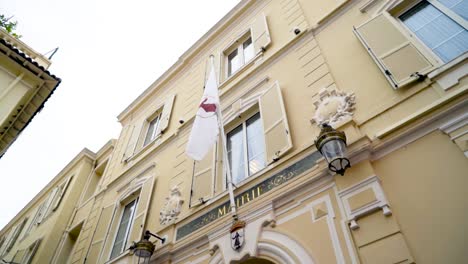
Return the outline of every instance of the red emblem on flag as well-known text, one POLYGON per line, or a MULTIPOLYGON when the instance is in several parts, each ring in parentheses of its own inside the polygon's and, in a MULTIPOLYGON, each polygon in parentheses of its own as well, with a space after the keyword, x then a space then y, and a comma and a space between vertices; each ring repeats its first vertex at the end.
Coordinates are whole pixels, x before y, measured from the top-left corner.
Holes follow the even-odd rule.
POLYGON ((201 107, 204 111, 208 113, 211 112, 215 112, 216 110, 216 104, 205 103, 208 99, 209 98, 205 98, 201 103, 199 107, 201 107))

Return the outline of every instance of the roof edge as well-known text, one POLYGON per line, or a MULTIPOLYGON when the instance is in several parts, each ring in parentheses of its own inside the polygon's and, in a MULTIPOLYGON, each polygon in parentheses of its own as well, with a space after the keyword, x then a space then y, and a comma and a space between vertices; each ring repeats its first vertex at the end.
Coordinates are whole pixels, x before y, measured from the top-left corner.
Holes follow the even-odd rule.
POLYGON ((91 160, 95 160, 96 154, 90 150, 86 148, 84 148, 50 181, 41 190, 5 225, 0 231, 0 235, 4 233, 4 231, 8 229, 21 218, 30 207, 31 207, 46 193, 65 175, 84 158, 87 158, 91 160))
POLYGON ((117 116, 118 121, 122 122, 145 97, 156 89, 160 87, 163 83, 167 81, 178 71, 184 66, 186 61, 191 57, 195 55, 206 43, 210 41, 213 36, 217 34, 232 20, 247 8, 257 1, 253 0, 242 0, 232 9, 220 20, 212 27, 198 40, 181 55, 178 60, 144 91, 128 106, 117 116))

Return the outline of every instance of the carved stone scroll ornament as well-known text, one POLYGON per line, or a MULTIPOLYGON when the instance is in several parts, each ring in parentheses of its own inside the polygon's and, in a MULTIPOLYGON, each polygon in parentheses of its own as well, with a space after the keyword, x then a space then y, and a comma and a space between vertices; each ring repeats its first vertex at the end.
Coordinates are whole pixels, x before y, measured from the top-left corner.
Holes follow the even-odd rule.
POLYGON ((319 126, 325 123, 327 123, 333 126, 338 123, 342 120, 352 116, 355 108, 355 97, 354 93, 348 93, 334 89, 322 89, 319 93, 319 99, 314 102, 315 107, 316 111, 311 121, 319 126))
POLYGON ((181 208, 182 205, 184 201, 181 197, 181 192, 178 186, 174 186, 171 190, 170 196, 166 198, 166 202, 163 208, 160 212, 160 224, 162 225, 166 225, 176 220, 178 215, 180 214, 181 208))

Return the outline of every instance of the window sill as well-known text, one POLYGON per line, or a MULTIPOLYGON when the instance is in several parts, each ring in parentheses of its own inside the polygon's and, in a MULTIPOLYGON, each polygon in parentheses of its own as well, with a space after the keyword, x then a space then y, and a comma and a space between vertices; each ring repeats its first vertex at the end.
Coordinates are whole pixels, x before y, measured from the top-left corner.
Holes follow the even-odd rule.
POLYGON ((151 141, 146 145, 142 147, 135 153, 127 159, 124 161, 127 162, 127 163, 135 159, 147 150, 151 148, 152 148, 152 146, 156 145, 156 146, 160 145, 160 144, 156 144, 157 140, 160 143, 160 139, 162 138, 162 134, 161 133, 157 136, 151 141))
MULTIPOLYGON (((239 183, 238 184, 234 184, 234 191, 245 187, 250 183, 256 179, 257 179, 271 171, 275 166, 276 168, 276 163, 272 163, 250 176, 246 178, 239 183)), ((228 190, 226 189, 221 192, 217 194, 211 199, 205 203, 205 206, 208 206, 212 204, 226 196, 228 194, 228 190)))
POLYGON ((125 258, 134 255, 129 251, 131 250, 127 250, 121 253, 121 254, 114 258, 105 262, 107 264, 116 263, 121 260, 125 258))
POLYGON ((429 79, 437 79, 436 82, 445 90, 449 89, 458 83, 459 80, 467 75, 467 71, 468 65, 467 67, 466 61, 468 58, 468 52, 465 53, 453 60, 447 63, 442 65, 427 75, 429 79))
POLYGON ((221 90, 220 93, 221 96, 225 91, 222 89, 225 89, 228 84, 230 83, 240 75, 252 66, 259 58, 263 57, 263 52, 260 52, 241 67, 234 73, 230 76, 225 79, 224 81, 219 84, 218 89, 221 90))

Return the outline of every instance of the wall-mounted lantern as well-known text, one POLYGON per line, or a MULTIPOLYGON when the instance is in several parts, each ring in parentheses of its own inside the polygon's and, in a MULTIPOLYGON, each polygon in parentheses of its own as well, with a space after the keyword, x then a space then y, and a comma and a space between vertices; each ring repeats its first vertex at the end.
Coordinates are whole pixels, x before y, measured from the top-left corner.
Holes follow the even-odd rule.
POLYGON ((331 172, 337 173, 343 176, 346 169, 351 167, 349 159, 347 157, 347 153, 346 136, 344 132, 335 130, 329 125, 325 123, 323 125, 320 133, 315 141, 315 145, 317 149, 324 157, 328 163, 328 166, 331 172))
POLYGON ((152 236, 158 239, 164 244, 164 243, 166 239, 150 232, 150 231, 146 230, 144 234, 143 239, 137 242, 134 242, 132 246, 130 248, 137 257, 138 255, 138 264, 143 263, 141 264, 148 263, 149 263, 150 259, 153 254, 155 250, 155 243, 149 240, 151 236, 152 236))

